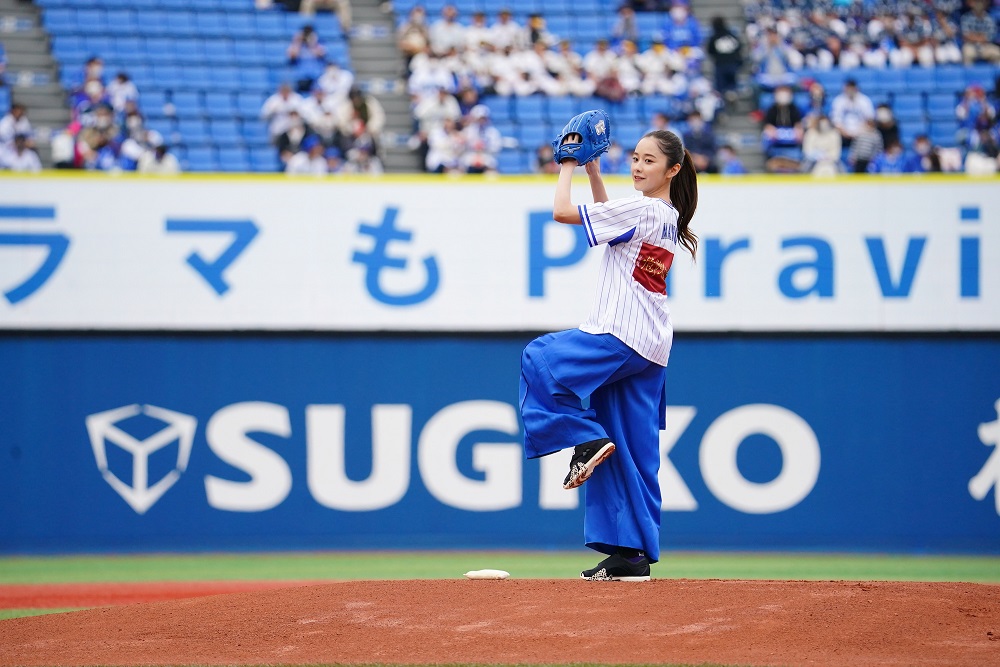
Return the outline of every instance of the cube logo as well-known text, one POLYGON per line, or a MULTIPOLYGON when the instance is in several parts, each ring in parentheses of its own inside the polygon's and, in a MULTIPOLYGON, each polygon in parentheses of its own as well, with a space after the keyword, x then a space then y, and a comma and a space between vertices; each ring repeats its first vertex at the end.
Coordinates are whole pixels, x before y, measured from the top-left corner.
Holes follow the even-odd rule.
POLYGON ((136 513, 143 514, 163 496, 177 481, 186 468, 190 457, 197 421, 194 417, 155 406, 134 404, 90 415, 86 419, 86 426, 97 465, 106 482, 123 498, 136 513), (166 425, 141 440, 118 425, 141 415, 166 425), (155 480, 150 479, 150 456, 177 442, 176 455, 166 467, 168 471, 155 480), (121 469, 116 473, 109 464, 109 447, 117 448, 120 452, 114 452, 115 457, 120 459, 122 451, 130 459, 131 474, 129 482, 124 481, 121 469))

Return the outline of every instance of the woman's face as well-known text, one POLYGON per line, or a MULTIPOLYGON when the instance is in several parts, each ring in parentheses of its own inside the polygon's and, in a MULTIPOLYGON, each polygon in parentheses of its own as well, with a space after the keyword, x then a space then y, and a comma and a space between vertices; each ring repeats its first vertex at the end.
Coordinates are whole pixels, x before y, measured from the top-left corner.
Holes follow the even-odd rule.
POLYGON ((677 173, 668 164, 668 157, 661 152, 657 141, 651 137, 643 137, 636 146, 632 159, 631 173, 633 178, 633 188, 647 195, 663 187, 667 181, 667 176, 669 172, 677 173))

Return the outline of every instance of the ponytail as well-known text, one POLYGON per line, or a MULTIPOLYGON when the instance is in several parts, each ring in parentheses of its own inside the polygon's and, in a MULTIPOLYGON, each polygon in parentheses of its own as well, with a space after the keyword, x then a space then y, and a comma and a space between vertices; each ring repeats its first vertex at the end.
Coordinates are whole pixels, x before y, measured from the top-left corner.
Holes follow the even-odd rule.
POLYGON ((684 147, 679 137, 669 130, 656 130, 645 135, 656 140, 661 151, 668 158, 668 168, 676 164, 681 164, 679 172, 671 179, 669 194, 671 202, 678 212, 678 236, 681 245, 691 253, 692 257, 697 256, 698 236, 690 229, 689 224, 694 215, 698 203, 697 174, 691 155, 684 147))
POLYGON ((689 224, 694 215, 698 203, 697 174, 690 152, 685 149, 680 171, 672 179, 670 185, 670 199, 679 212, 678 223, 678 234, 681 245, 691 253, 692 257, 696 257, 698 242, 698 236, 690 229, 689 224))

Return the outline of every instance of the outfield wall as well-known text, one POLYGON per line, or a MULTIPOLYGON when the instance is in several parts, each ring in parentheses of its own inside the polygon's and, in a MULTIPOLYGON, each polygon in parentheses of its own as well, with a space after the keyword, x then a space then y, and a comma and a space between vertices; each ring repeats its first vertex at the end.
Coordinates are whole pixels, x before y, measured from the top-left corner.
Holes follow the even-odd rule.
MULTIPOLYGON (((404 548, 573 548, 582 542, 580 493, 562 491, 563 458, 523 461, 516 400, 519 353, 534 332, 575 326, 588 308, 596 264, 580 234, 550 221, 551 180, 369 180, 0 178, 0 292, 0 552, 225 549, 404 548)), ((703 239, 698 264, 675 261, 670 291, 678 333, 668 375, 668 430, 661 436, 664 548, 813 549, 1000 553, 1000 231, 1000 180, 928 179, 703 181, 697 228, 703 239)), ((613 181, 611 196, 627 195, 628 183, 613 181)))

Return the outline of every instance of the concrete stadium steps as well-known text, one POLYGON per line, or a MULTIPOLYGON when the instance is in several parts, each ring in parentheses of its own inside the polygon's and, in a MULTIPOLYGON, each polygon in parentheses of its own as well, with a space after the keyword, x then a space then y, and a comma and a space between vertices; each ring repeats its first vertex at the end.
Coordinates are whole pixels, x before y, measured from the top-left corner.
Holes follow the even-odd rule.
POLYGON ((40 9, 32 3, 19 0, 0 0, 0 37, 7 53, 7 82, 11 89, 12 101, 25 105, 36 134, 36 147, 44 166, 51 166, 51 150, 49 140, 52 133, 61 130, 69 123, 70 114, 66 104, 65 92, 59 84, 59 66, 50 54, 50 40, 48 34, 41 28, 40 9))
POLYGON ((352 0, 353 23, 350 43, 351 65, 360 86, 372 93, 384 107, 386 115, 386 125, 382 140, 381 155, 386 171, 396 173, 419 172, 421 168, 418 156, 407 147, 407 141, 413 129, 411 106, 406 90, 402 57, 396 46, 394 18, 391 7, 382 0, 352 0))

